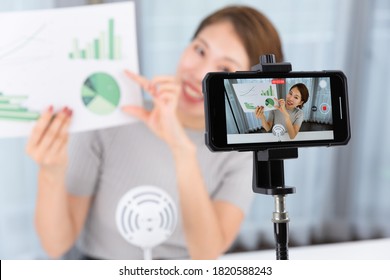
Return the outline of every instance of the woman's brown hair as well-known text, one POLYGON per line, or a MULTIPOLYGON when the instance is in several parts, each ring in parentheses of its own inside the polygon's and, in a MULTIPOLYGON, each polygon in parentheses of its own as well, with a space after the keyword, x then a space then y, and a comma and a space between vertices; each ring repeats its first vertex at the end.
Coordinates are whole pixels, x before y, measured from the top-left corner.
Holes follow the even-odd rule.
POLYGON ((277 63, 283 61, 283 55, 281 43, 277 30, 267 17, 260 12, 250 7, 244 6, 228 6, 210 15, 203 20, 198 27, 194 35, 194 38, 206 27, 213 24, 225 21, 231 22, 234 27, 237 34, 240 38, 247 52, 251 66, 258 64, 260 56, 266 54, 274 54, 277 63))

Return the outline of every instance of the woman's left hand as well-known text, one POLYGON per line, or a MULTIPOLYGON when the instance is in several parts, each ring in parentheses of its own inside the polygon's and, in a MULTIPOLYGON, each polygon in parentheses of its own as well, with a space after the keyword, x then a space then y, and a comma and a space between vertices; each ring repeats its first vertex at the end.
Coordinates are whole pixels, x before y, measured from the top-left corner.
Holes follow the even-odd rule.
POLYGON ((139 106, 127 105, 122 107, 122 110, 126 113, 136 117, 142 121, 159 137, 165 141, 172 149, 183 144, 183 140, 188 140, 182 125, 179 120, 177 114, 177 108, 179 96, 181 92, 181 85, 174 76, 159 76, 149 80, 142 76, 127 70, 125 72, 126 76, 141 86, 143 89, 151 94, 154 104, 153 108, 150 112, 144 108, 139 106))

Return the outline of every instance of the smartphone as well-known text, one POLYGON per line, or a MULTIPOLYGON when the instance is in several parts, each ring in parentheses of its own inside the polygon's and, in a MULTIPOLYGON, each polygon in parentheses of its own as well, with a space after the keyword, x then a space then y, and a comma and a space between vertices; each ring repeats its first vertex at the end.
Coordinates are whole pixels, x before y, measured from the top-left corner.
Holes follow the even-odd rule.
POLYGON ((279 148, 346 145, 350 138, 350 128, 347 83, 347 79, 342 71, 293 72, 279 73, 249 71, 251 72, 212 72, 207 74, 203 80, 203 91, 205 102, 206 129, 205 133, 206 145, 213 151, 252 151, 279 148))

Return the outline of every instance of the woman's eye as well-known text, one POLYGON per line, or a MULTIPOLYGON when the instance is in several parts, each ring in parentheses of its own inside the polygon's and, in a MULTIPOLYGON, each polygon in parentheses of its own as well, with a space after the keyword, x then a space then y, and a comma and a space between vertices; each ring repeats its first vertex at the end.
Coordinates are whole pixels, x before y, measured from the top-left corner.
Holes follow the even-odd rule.
POLYGON ((219 64, 217 68, 219 71, 228 72, 232 72, 236 71, 236 68, 233 66, 228 64, 222 63, 220 64, 219 64))
POLYGON ((203 48, 199 46, 196 46, 195 48, 195 52, 202 56, 206 55, 205 54, 205 52, 203 48))
POLYGON ((219 70, 223 72, 232 72, 232 70, 228 67, 222 66, 218 68, 220 69, 219 70))

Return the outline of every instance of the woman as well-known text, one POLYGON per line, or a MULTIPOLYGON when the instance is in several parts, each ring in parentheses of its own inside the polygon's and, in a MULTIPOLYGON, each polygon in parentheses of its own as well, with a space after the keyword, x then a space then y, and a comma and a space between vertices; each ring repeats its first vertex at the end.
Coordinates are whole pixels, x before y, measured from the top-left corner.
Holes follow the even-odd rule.
POLYGON ((267 120, 264 114, 264 107, 262 106, 256 108, 255 113, 257 118, 261 119, 262 125, 266 131, 270 131, 274 124, 279 124, 283 125, 286 129, 288 133, 290 139, 294 139, 299 131, 304 118, 304 115, 302 110, 303 106, 307 101, 309 97, 309 93, 307 87, 303 83, 299 83, 292 86, 289 91, 286 97, 286 100, 282 99, 277 100, 275 97, 275 101, 277 102, 277 110, 270 111, 269 115, 267 120))
POLYGON ((119 200, 128 190, 140 185, 154 185, 165 190, 173 198, 179 210, 179 221, 173 235, 163 244, 153 249, 153 258, 177 258, 214 259, 227 250, 235 238, 251 200, 251 158, 249 154, 233 153, 211 153, 204 145, 204 131, 205 119, 201 82, 205 74, 212 71, 232 71, 249 70, 251 66, 257 64, 260 54, 274 53, 278 61, 282 60, 281 44, 276 30, 266 17, 250 7, 233 6, 219 10, 202 21, 191 42, 182 55, 175 76, 160 76, 150 80, 130 72, 125 72, 128 77, 141 85, 153 97, 153 109, 149 111, 141 107, 124 106, 123 111, 140 119, 138 123, 104 130, 77 134, 71 141, 68 154, 68 129, 71 119, 72 111, 66 107, 53 118, 53 109, 49 108, 37 123, 27 145, 28 154, 40 165, 36 217, 36 226, 43 246, 51 257, 60 257, 78 240, 78 248, 89 258, 115 259, 142 258, 141 250, 127 243, 120 235, 115 225, 115 210, 119 200))

